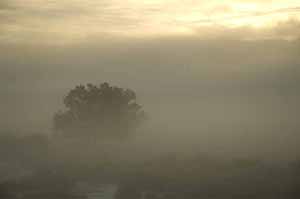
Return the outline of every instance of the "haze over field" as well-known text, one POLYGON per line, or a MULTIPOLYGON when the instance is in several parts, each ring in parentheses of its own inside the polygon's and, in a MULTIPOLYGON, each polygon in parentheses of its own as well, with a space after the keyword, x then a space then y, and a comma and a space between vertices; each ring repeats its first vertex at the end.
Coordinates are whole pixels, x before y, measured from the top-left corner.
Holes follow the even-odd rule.
MULTIPOLYGON (((221 1, 195 0, 122 0, 83 0, 0 0, 0 108, 1 112, 0 133, 5 135, 9 132, 20 135, 42 134, 51 138, 53 134, 53 114, 60 109, 64 110, 63 99, 69 91, 77 85, 91 83, 97 85, 107 81, 112 85, 133 89, 137 95, 137 100, 146 112, 148 119, 130 139, 113 146, 116 151, 126 148, 123 154, 114 155, 120 159, 128 157, 129 153, 134 157, 158 156, 162 154, 176 154, 181 157, 203 154, 216 158, 230 159, 239 158, 273 161, 286 165, 294 161, 299 161, 300 75, 300 3, 296 0, 225 0, 221 1)), ((62 149, 66 154, 78 152, 82 149, 71 145, 70 149, 62 149)), ((94 158, 97 154, 87 147, 83 153, 94 158)), ((86 142, 77 145, 85 148, 86 142)))
MULTIPOLYGON (((299 41, 268 40, 243 41, 236 39, 221 39, 207 40, 193 36, 194 37, 175 37, 139 40, 133 39, 118 41, 105 41, 97 40, 93 42, 77 44, 70 46, 56 46, 13 44, 2 44, 1 53, 1 91, 3 95, 1 99, 1 108, 6 116, 1 120, 2 126, 15 129, 21 128, 24 132, 36 131, 49 132, 51 127, 51 118, 54 112, 61 107, 62 98, 68 90, 77 84, 90 82, 97 84, 107 80, 113 84, 131 88, 137 92, 139 101, 144 105, 152 120, 176 132, 185 131, 184 138, 191 129, 194 136, 205 138, 207 131, 218 131, 221 137, 232 137, 226 134, 237 133, 237 136, 249 136, 255 142, 263 141, 255 136, 262 136, 266 139, 262 144, 273 143, 277 138, 281 143, 283 138, 291 142, 288 147, 296 147, 297 141, 293 132, 298 130, 299 108, 298 104, 299 100, 299 41)), ((289 149, 284 147, 284 151, 289 149)))

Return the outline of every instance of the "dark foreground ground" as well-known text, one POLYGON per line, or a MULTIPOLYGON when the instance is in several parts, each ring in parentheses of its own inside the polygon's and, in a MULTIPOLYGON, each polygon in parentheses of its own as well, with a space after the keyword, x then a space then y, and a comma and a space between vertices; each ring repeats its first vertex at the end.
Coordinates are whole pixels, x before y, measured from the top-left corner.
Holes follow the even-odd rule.
POLYGON ((118 157, 110 156, 107 152, 97 149, 92 157, 90 151, 82 153, 80 159, 78 153, 61 153, 65 150, 53 150, 51 144, 42 137, 17 138, 9 136, 0 138, 1 155, 0 166, 0 199, 130 199, 300 199, 300 161, 279 162, 271 162, 246 158, 232 159, 225 159, 196 154, 188 158, 175 154, 167 154, 152 158, 133 158, 129 161, 127 156, 118 157), (11 155, 6 155, 9 150, 11 155))
POLYGON ((38 173, 34 176, 27 177, 23 179, 0 184, 0 198, 5 199, 102 199, 170 199, 242 199, 296 199, 300 198, 300 185, 298 169, 293 170, 285 168, 271 168, 261 165, 244 165, 237 167, 231 167, 230 165, 208 166, 202 165, 202 169, 181 167, 179 162, 171 167, 170 163, 159 162, 161 163, 140 169, 134 169, 121 174, 107 176, 103 175, 98 175, 94 172, 91 172, 84 178, 77 176, 56 172, 38 173))

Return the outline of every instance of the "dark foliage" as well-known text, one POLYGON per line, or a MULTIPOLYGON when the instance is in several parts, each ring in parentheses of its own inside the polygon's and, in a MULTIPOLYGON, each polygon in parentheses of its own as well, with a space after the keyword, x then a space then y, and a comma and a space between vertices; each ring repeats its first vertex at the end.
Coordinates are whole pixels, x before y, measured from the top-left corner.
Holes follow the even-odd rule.
POLYGON ((65 135, 77 135, 92 136, 96 135, 107 136, 126 136, 136 128, 144 118, 144 113, 141 109, 141 107, 136 101, 136 96, 135 92, 129 89, 125 89, 111 86, 107 83, 104 83, 99 86, 90 84, 77 86, 69 92, 64 99, 65 111, 60 111, 54 115, 54 126, 57 131, 61 132, 65 135))

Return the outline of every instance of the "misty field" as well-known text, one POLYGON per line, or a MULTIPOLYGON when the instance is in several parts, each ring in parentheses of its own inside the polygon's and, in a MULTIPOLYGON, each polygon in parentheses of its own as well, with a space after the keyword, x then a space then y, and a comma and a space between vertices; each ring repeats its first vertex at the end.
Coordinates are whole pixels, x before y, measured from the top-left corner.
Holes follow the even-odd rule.
POLYGON ((300 199, 300 7, 299 0, 78 0, 0 0, 0 199, 300 199))

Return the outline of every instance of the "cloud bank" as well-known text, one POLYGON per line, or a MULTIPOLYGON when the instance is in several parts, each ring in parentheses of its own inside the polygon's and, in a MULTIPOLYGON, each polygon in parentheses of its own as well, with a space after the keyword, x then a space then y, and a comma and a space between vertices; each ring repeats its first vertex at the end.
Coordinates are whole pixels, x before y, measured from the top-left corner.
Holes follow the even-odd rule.
POLYGON ((298 31, 278 34, 275 33, 278 24, 288 24, 292 21, 299 21, 300 9, 298 2, 293 0, 285 1, 236 1, 230 0, 220 3, 220 1, 199 1, 189 0, 184 2, 180 1, 159 0, 151 1, 146 0, 142 1, 131 0, 121 1, 112 0, 112 1, 105 0, 97 1, 89 0, 85 1, 77 0, 63 0, 59 1, 41 0, 7 0, 1 1, 0 8, 0 18, 1 22, 0 29, 0 41, 26 42, 71 43, 84 41, 92 37, 107 35, 113 36, 140 37, 152 37, 172 35, 192 35, 199 34, 199 30, 209 32, 200 36, 210 36, 211 32, 222 33, 224 32, 229 33, 238 29, 250 29, 258 35, 262 33, 262 37, 293 38, 297 37, 298 31))

